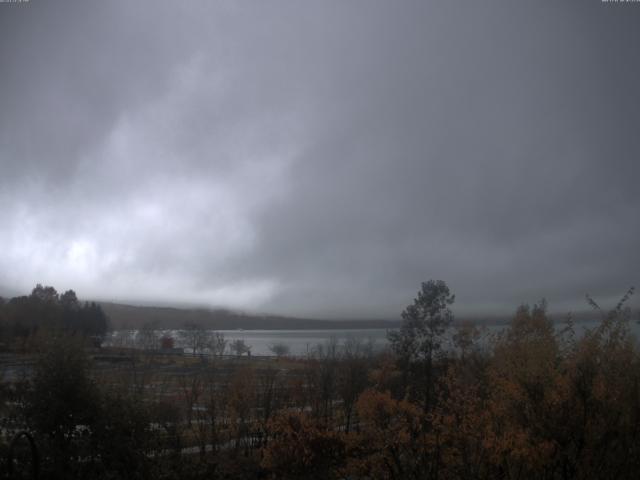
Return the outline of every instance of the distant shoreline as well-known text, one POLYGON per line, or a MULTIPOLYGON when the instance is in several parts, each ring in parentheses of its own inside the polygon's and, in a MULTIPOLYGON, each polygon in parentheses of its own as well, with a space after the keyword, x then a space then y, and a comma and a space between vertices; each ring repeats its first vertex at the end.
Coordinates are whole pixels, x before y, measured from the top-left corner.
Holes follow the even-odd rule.
MULTIPOLYGON (((219 330, 347 330, 388 329, 400 328, 402 319, 347 319, 343 320, 298 318, 273 315, 260 315, 237 312, 223 309, 208 310, 204 309, 184 309, 172 307, 137 306, 105 302, 99 303, 110 319, 111 330, 139 329, 145 326, 160 330, 178 330, 190 323, 206 329, 219 330)), ((502 314, 493 316, 485 315, 459 317, 454 320, 454 326, 467 321, 479 326, 507 325, 514 316, 502 314)), ((599 318, 594 312, 575 312, 572 317, 574 323, 578 324, 593 321, 599 318)), ((566 322, 566 314, 550 315, 556 325, 566 322)))

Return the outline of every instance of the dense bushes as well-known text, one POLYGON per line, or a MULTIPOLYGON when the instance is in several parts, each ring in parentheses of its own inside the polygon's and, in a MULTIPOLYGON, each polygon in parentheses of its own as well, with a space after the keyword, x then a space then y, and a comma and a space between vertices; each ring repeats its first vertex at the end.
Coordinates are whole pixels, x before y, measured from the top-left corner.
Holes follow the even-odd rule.
MULTIPOLYGON (((599 326, 583 335, 577 335, 570 320, 561 330, 554 328, 543 303, 532 308, 521 306, 510 324, 499 334, 487 340, 489 348, 479 348, 472 340, 479 336, 469 333, 457 336, 459 349, 439 352, 433 349, 445 331, 436 332, 425 323, 443 318, 437 314, 447 308, 445 303, 425 315, 412 315, 402 332, 393 336, 395 354, 393 363, 380 363, 370 378, 376 385, 361 394, 357 402, 354 431, 333 430, 335 441, 345 445, 343 459, 333 459, 333 474, 339 478, 399 479, 403 478, 442 479, 493 478, 517 479, 636 478, 640 465, 640 358, 636 342, 629 333, 630 312, 620 304, 613 311, 603 315, 599 326), (424 341, 422 347, 408 336, 410 329, 419 332, 424 341)), ((299 434, 282 436, 265 447, 265 459, 276 457, 289 450, 282 444, 288 437, 294 445, 305 445, 299 434)), ((318 469, 312 458, 307 464, 307 473, 318 469)), ((306 457, 298 454, 297 472, 306 457)), ((312 429, 309 434, 313 439, 322 435, 312 429)), ((272 469, 272 460, 262 464, 272 469)), ((287 425, 297 424, 290 417, 287 425)), ((279 479, 281 468, 274 477, 279 479)))
POLYGON ((22 399, 17 408, 23 419, 24 425, 33 432, 41 452, 42 470, 46 478, 148 478, 149 461, 148 453, 152 451, 151 416, 139 399, 103 388, 92 378, 90 371, 91 363, 84 350, 84 344, 76 338, 65 337, 54 340, 38 360, 32 378, 26 383, 22 399))

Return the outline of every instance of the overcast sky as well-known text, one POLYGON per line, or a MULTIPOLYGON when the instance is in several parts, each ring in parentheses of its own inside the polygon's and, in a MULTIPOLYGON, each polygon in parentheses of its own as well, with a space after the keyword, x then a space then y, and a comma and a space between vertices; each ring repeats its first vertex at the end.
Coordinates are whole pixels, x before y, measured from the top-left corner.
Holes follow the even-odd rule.
POLYGON ((614 4, 599 1, 298 1, 30 1, 24 4, 0 3, 0 290, 26 293, 38 282, 75 290, 81 298, 221 306, 260 312, 321 317, 397 317, 424 280, 443 278, 457 295, 456 312, 500 312, 546 297, 555 309, 582 307, 586 291, 605 303, 639 281, 640 262, 640 3, 614 4))

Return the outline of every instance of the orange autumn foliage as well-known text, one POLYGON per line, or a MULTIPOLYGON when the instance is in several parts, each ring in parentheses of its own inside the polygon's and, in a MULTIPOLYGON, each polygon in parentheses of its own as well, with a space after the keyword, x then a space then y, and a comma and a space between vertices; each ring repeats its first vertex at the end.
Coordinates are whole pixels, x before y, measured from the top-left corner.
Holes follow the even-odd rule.
POLYGON ((286 479, 306 478, 313 479, 328 479, 333 478, 344 459, 344 442, 340 434, 325 428, 316 420, 305 413, 293 412, 285 412, 278 415, 269 422, 268 427, 271 439, 262 452, 263 456, 261 464, 264 469, 270 472, 273 478, 286 479))
POLYGON ((377 478, 382 479, 405 478, 419 478, 432 468, 432 459, 429 454, 435 443, 434 437, 430 434, 428 425, 429 421, 419 406, 406 400, 396 400, 387 392, 381 392, 371 389, 366 391, 360 396, 356 407, 359 420, 359 431, 348 436, 347 443, 348 458, 345 472, 357 478, 377 478))
POLYGON ((634 479, 640 466, 640 353, 637 342, 629 333, 629 313, 619 309, 603 317, 599 325, 577 336, 570 321, 564 329, 553 324, 543 303, 532 308, 521 306, 510 324, 498 335, 478 347, 479 335, 469 326, 453 339, 461 347, 434 360, 433 401, 428 406, 401 388, 403 363, 383 354, 369 372, 370 387, 358 397, 351 431, 347 433, 336 423, 317 424, 305 416, 276 425, 277 434, 266 451, 263 466, 278 478, 297 478, 322 472, 323 478, 376 479, 424 479, 451 480, 496 478, 513 480, 634 479), (317 452, 328 452, 325 460, 317 452))

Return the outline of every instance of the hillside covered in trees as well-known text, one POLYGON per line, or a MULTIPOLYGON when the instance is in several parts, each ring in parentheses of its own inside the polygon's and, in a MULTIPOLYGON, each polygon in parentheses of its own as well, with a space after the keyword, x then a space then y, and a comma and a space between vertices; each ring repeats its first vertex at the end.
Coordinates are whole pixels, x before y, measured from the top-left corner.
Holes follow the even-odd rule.
POLYGON ((98 302, 110 319, 113 329, 138 329, 151 323, 162 329, 181 329, 185 323, 197 323, 203 327, 216 330, 247 329, 356 329, 367 328, 397 328, 400 323, 396 320, 374 320, 370 319, 354 320, 333 320, 302 318, 273 315, 263 315, 239 312, 226 309, 181 308, 152 306, 130 305, 107 302, 98 302))

